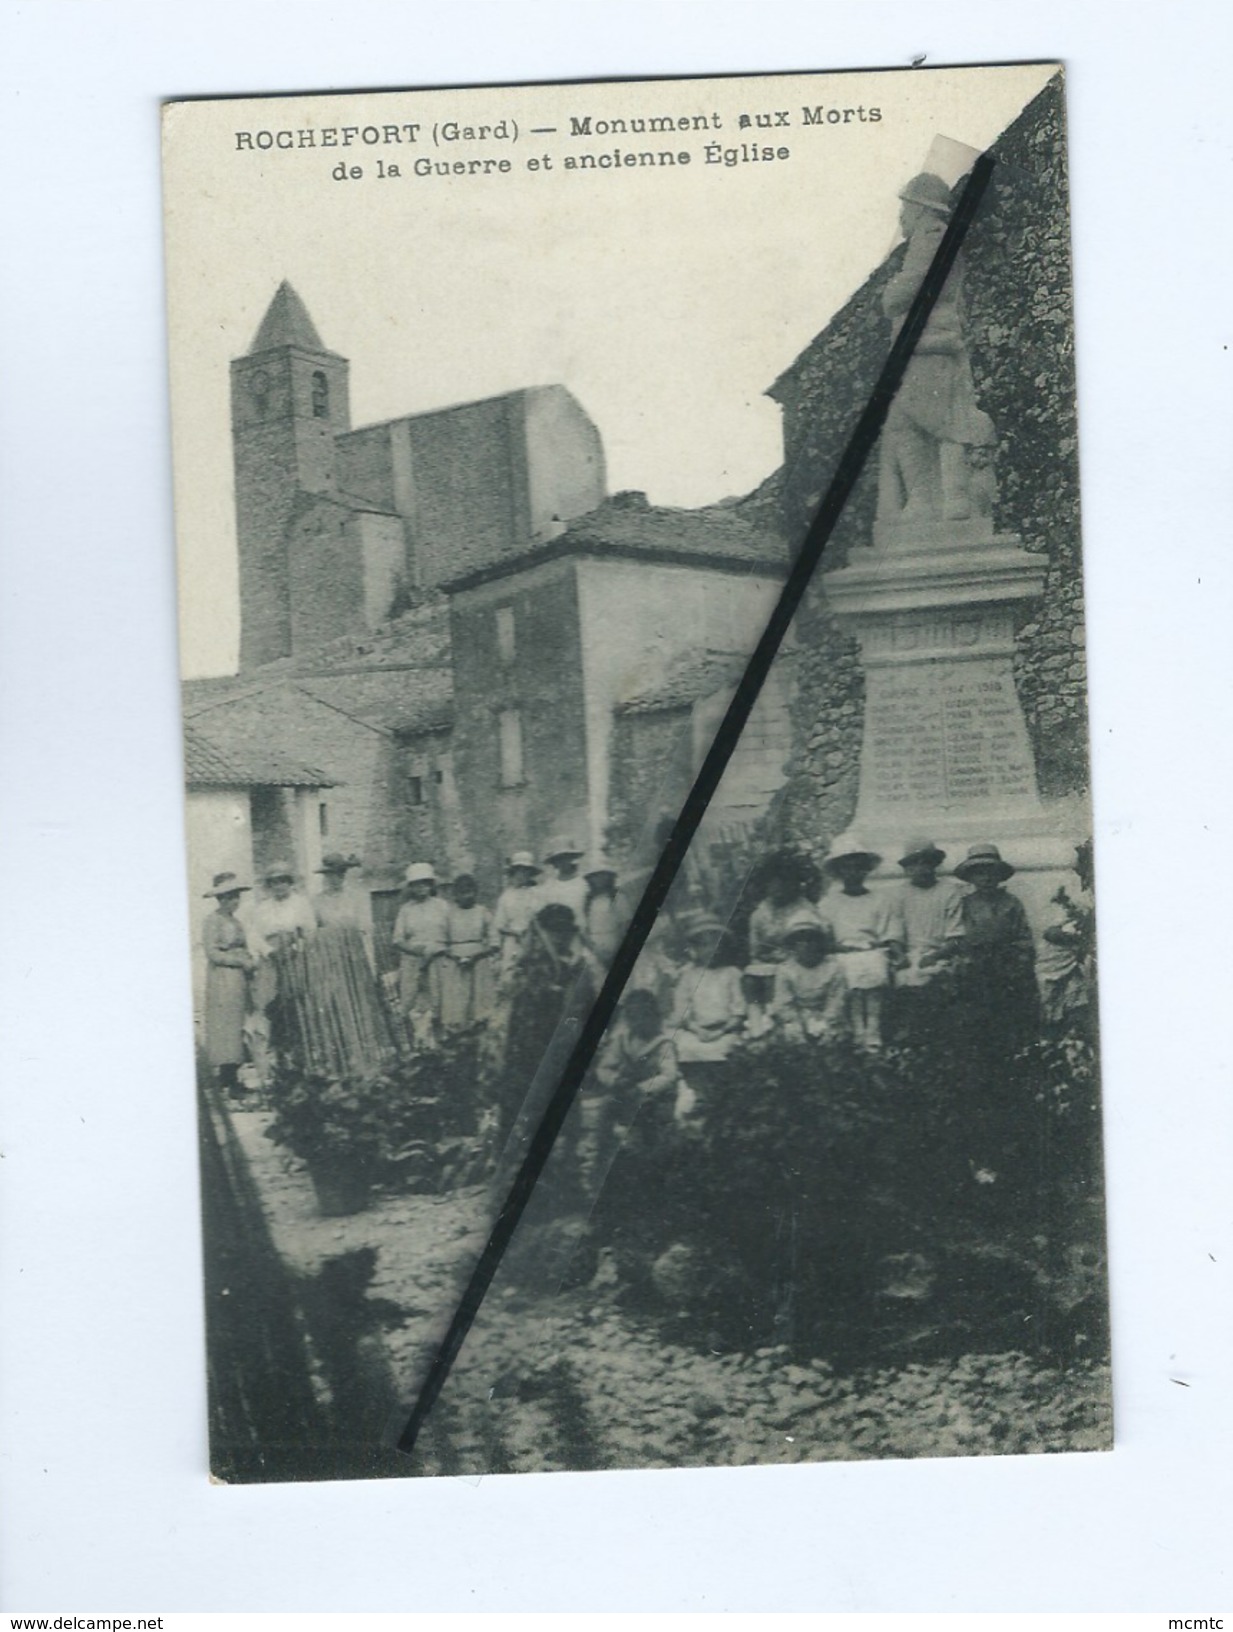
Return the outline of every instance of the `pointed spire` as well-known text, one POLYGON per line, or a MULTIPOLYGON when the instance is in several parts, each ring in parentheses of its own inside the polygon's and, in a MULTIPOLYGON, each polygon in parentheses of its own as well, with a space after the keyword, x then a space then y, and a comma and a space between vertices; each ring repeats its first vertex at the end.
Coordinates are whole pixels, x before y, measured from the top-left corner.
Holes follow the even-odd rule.
POLYGON ((326 350, 302 300, 288 281, 284 279, 280 284, 261 323, 250 349, 250 355, 283 346, 293 346, 318 352, 326 350))

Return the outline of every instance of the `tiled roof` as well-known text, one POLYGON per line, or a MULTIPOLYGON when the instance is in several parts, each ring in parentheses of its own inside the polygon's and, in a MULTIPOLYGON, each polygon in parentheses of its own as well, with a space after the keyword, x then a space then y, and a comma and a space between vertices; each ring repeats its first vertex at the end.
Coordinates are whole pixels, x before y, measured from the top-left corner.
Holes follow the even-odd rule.
POLYGON ((695 702, 720 690, 734 689, 747 663, 746 655, 705 650, 683 654, 664 674, 617 702, 616 711, 623 714, 642 714, 689 707, 695 702))
POLYGON ((257 748, 250 744, 229 742, 222 746, 193 725, 186 723, 184 732, 186 781, 189 786, 206 787, 326 787, 332 785, 330 778, 320 771, 288 760, 273 749, 257 748))
POLYGON ((300 740, 314 716, 327 709, 354 722, 358 727, 384 734, 411 734, 448 729, 453 718, 451 671, 442 664, 391 663, 387 658, 373 667, 363 663, 313 674, 288 673, 280 664, 240 676, 185 681, 182 694, 184 716, 210 735, 230 755, 232 743, 300 740))
POLYGON ((449 728, 453 718, 451 671, 443 667, 373 669, 349 673, 297 677, 294 684, 301 691, 369 726, 400 733, 415 733, 449 728))
POLYGON ((443 595, 410 610, 371 632, 340 637, 294 656, 275 660, 237 675, 189 679, 183 683, 184 710, 191 711, 234 695, 245 695, 278 679, 318 678, 328 675, 393 671, 440 670, 448 666, 450 653, 449 607, 443 595))
POLYGON ((775 531, 750 519, 737 504, 719 504, 692 510, 651 505, 640 495, 618 495, 572 523, 555 542, 557 548, 571 546, 608 553, 642 554, 690 559, 701 563, 729 561, 781 570, 788 565, 789 555, 786 543, 775 531))

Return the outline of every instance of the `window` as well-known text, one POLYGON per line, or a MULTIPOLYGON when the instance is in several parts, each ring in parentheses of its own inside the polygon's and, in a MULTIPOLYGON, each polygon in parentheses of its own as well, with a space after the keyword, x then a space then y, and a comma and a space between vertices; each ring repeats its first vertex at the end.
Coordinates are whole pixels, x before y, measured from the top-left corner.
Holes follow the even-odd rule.
POLYGON ((516 649, 515 620, 513 608, 507 606, 496 609, 496 628, 498 651, 501 661, 508 664, 514 660, 516 649))
POLYGON ((409 806, 422 806, 424 802, 424 787, 422 775, 414 775, 407 778, 407 802, 409 806))
POLYGON ((312 388, 312 412, 314 418, 329 418, 329 387, 327 377, 323 371, 313 371, 311 384, 312 388))
POLYGON ((263 369, 258 369, 249 378, 249 387, 253 400, 256 413, 259 418, 264 418, 268 412, 269 404, 270 382, 268 373, 263 369))
POLYGON ((525 779, 524 773, 521 716, 518 710, 505 710, 499 716, 500 770, 501 785, 508 788, 522 785, 525 779))
POLYGON ((321 802, 318 807, 318 811, 319 833, 322 838, 328 837, 329 833, 329 811, 327 803, 321 802))

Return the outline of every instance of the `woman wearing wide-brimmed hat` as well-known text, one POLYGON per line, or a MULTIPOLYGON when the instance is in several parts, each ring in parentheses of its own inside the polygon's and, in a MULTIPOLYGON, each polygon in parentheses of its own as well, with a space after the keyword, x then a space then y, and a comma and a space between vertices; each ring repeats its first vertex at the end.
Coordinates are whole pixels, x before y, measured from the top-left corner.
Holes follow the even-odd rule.
MULTIPOLYGON (((519 1127, 529 1135, 569 1055, 579 1025, 593 1004, 603 977, 597 962, 585 945, 575 915, 564 902, 540 903, 526 936, 513 978, 503 1064, 502 1103, 497 1110, 504 1128, 517 1116, 519 1127), (537 1091, 533 1100, 526 1099, 534 1083, 537 1091), (574 1027, 561 1024, 572 1019, 574 1027)), ((577 1117, 568 1124, 576 1131, 577 1117)))
POLYGON ((522 850, 511 853, 506 864, 507 884, 498 897, 494 911, 492 927, 499 953, 498 984, 502 993, 507 993, 531 922, 541 901, 536 887, 541 871, 530 850, 522 850))
POLYGON ((400 992, 403 1011, 416 1043, 427 1046, 435 1040, 436 1020, 440 1010, 440 978, 435 965, 448 942, 446 903, 436 894, 437 880, 435 868, 428 862, 415 862, 408 866, 404 876, 405 898, 395 919, 392 941, 400 954, 400 992))
POLYGON ((361 866, 359 858, 338 852, 327 852, 315 872, 322 882, 320 891, 313 897, 312 904, 319 928, 340 924, 366 928, 366 920, 355 895, 346 888, 348 874, 361 866))
POLYGON ((301 967, 295 964, 285 970, 287 985, 294 989, 296 1030, 305 1065, 312 1070, 330 1076, 374 1075, 390 1067, 399 1053, 394 1031, 376 978, 366 897, 346 888, 347 874, 360 866, 359 858, 330 851, 315 871, 324 880, 322 890, 311 899, 318 931, 305 948, 301 967))
POLYGON ((913 837, 906 842, 898 862, 905 879, 897 894, 905 931, 905 964, 895 974, 896 989, 923 990, 941 981, 959 951, 964 933, 961 908, 965 887, 956 880, 937 876, 947 854, 928 837, 913 837))
POLYGON ((584 924, 586 904, 589 892, 586 880, 579 871, 579 864, 585 852, 574 836, 567 834, 558 834, 550 838, 544 849, 545 872, 537 887, 540 903, 558 902, 569 906, 580 928, 584 924))
POLYGON ((277 1029, 280 1018, 276 1001, 280 994, 280 966, 285 972, 287 961, 297 958, 317 931, 316 917, 306 896, 297 889, 295 869, 289 860, 279 859, 267 865, 261 876, 263 894, 251 913, 251 948, 258 960, 252 987, 253 1012, 250 1022, 258 1071, 263 1079, 268 1075, 267 1048, 277 1029))
POLYGON ((964 934, 959 975, 959 994, 973 1046, 988 1054, 1001 1055, 1015 1051, 1039 1032, 1039 1005, 1035 974, 1034 938, 1022 902, 1004 887, 1015 871, 992 842, 974 844, 954 870, 956 877, 972 887, 961 903, 964 934))
POLYGON ((1042 932, 1036 971, 1041 987, 1043 1020, 1054 1037, 1077 1031, 1094 1041, 1094 922, 1092 841, 1089 837, 1076 846, 1074 867, 1077 883, 1059 890, 1051 900, 1042 932))
POLYGON ((617 950, 627 921, 624 909, 617 890, 618 872, 612 861, 601 853, 590 858, 582 872, 588 893, 584 905, 581 926, 587 943, 602 965, 607 966, 617 950))
POLYGON ((894 892, 872 892, 865 882, 881 861, 881 856, 866 847, 855 834, 847 833, 834 840, 823 870, 836 882, 818 905, 818 914, 831 935, 849 991, 848 1008, 853 1037, 859 1046, 873 1053, 882 1048, 885 999, 893 968, 902 960, 905 932, 894 892))
POLYGON ((444 1033, 457 1032, 486 1025, 492 1016, 496 997, 496 958, 499 952, 493 925, 493 914, 479 900, 476 878, 469 866, 456 871, 450 886, 446 912, 445 943, 439 963, 441 990, 440 1024, 444 1033))
POLYGON ((292 863, 279 859, 266 867, 262 873, 263 895, 253 912, 252 923, 258 954, 265 955, 299 946, 315 934, 317 926, 316 916, 305 895, 296 888, 296 874, 292 863))
POLYGON ((247 1024, 248 1041, 256 1075, 261 1083, 267 1083, 271 1073, 271 1045, 290 1046, 295 1037, 282 1035, 283 1022, 287 1019, 280 1002, 291 964, 297 964, 306 944, 316 935, 316 917, 306 895, 296 887, 296 871, 290 860, 279 858, 265 867, 260 876, 263 891, 251 914, 249 928, 251 949, 257 961, 251 988, 251 1009, 247 1024))
POLYGON ((779 964, 787 955, 784 939, 786 924, 821 895, 821 880, 815 866, 808 858, 789 850, 778 850, 764 857, 751 871, 748 891, 758 901, 749 918, 749 947, 751 960, 758 964, 779 964))
POLYGON ((237 1098, 242 1092, 237 1071, 245 1059, 244 1026, 248 1006, 249 978, 256 963, 248 948, 246 931, 235 915, 243 894, 251 888, 232 871, 217 873, 204 895, 215 900, 216 907, 203 924, 203 943, 207 960, 204 1019, 205 1050, 220 1086, 237 1098))

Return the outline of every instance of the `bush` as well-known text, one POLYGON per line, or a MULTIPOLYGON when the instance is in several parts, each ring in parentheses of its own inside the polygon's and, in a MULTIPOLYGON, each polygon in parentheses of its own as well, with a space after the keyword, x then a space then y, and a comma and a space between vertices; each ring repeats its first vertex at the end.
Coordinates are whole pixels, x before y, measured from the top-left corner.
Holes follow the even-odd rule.
POLYGON ((684 1130, 662 1119, 629 1141, 613 1169, 596 1217, 596 1245, 614 1250, 632 1299, 676 1334, 746 1349, 785 1342, 836 1358, 866 1355, 918 1328, 914 1341, 989 1347, 1010 1336, 1020 1342, 1025 1318, 1045 1330, 1040 1289, 1093 1218, 1080 1207, 1098 1163, 1094 1060, 1082 1037, 1037 1043, 995 1063, 942 1046, 890 1049, 874 1060, 849 1046, 766 1041, 690 1074, 699 1094, 698 1127, 684 1130))
POLYGON ((471 1148, 476 1103, 481 1091, 482 1073, 478 1042, 468 1036, 435 1050, 410 1057, 383 1074, 335 1078, 304 1072, 288 1059, 282 1059, 270 1089, 274 1114, 266 1135, 318 1170, 362 1169, 377 1180, 409 1188, 438 1191, 455 1178, 462 1150, 471 1148))

